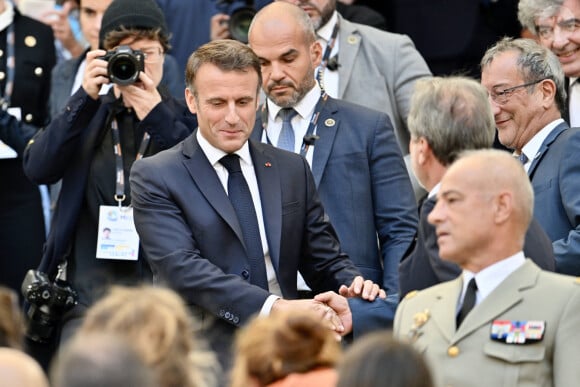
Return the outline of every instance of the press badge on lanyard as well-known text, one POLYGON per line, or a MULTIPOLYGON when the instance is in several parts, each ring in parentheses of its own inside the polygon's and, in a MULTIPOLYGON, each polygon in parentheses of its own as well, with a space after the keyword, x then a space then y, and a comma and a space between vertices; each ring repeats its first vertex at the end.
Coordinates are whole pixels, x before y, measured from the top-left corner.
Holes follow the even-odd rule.
MULTIPOLYGON (((133 216, 133 208, 129 206, 122 206, 122 203, 125 199, 124 189, 125 191, 123 163, 119 132, 116 120, 112 120, 111 130, 116 161, 116 192, 114 197, 119 206, 109 206, 101 205, 99 211, 99 222, 96 257, 100 259, 129 260, 137 260, 139 249, 139 238, 134 225, 133 216)), ((136 160, 141 159, 150 141, 149 133, 145 133, 141 142, 136 158, 136 160)))

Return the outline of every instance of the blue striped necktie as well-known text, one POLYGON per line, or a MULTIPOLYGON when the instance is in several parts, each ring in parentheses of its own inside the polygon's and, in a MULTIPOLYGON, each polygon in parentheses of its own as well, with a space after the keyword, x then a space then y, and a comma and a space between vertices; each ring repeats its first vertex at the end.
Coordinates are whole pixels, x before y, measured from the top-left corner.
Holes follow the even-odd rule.
POLYGON ((281 131, 278 140, 277 147, 283 149, 287 150, 291 152, 295 152, 295 137, 294 130, 291 123, 292 118, 298 113, 292 108, 284 108, 277 114, 282 118, 283 122, 281 131))

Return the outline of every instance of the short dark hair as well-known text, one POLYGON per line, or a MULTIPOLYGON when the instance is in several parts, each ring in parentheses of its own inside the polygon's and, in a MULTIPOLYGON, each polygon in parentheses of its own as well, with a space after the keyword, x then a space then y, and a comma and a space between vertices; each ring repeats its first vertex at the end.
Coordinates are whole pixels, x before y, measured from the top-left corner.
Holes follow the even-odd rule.
POLYGON ((208 63, 216 66, 223 71, 235 71, 244 72, 255 71, 258 77, 257 92, 259 92, 261 86, 262 80, 260 60, 252 50, 246 45, 238 41, 232 40, 216 40, 199 47, 196 51, 192 53, 187 62, 185 74, 186 85, 195 97, 197 97, 197 92, 194 85, 197 73, 202 65, 208 63))
POLYGON ((103 41, 103 49, 109 50, 115 47, 119 46, 120 42, 128 38, 133 38, 132 42, 143 39, 156 40, 160 43, 163 49, 163 52, 167 52, 171 47, 169 43, 170 38, 161 28, 151 29, 127 28, 121 27, 107 33, 103 41))
POLYGON ((339 377, 337 387, 348 387, 352 386, 365 387, 377 386, 377 381, 381 381, 381 386, 390 387, 404 386, 409 387, 434 387, 431 372, 421 354, 416 351, 410 344, 399 341, 386 331, 380 331, 367 334, 352 345, 345 354, 338 365, 339 377))

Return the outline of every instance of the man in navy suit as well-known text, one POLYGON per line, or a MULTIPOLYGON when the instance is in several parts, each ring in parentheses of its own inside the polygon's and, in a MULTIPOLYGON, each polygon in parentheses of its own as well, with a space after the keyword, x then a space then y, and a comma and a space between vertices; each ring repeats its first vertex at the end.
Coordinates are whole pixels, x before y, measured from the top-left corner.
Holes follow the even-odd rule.
POLYGON ((578 155, 580 147, 580 130, 570 127, 560 116, 565 107, 566 92, 564 82, 564 74, 557 57, 551 51, 528 39, 506 39, 501 40, 488 50, 481 61, 482 72, 481 83, 488 91, 500 142, 520 157, 531 180, 535 195, 534 215, 552 241, 556 262, 556 271, 575 276, 580 275, 580 159, 578 155))
POLYGON ((230 348, 236 328, 246 323, 253 315, 274 313, 280 310, 316 310, 340 334, 343 328, 340 321, 330 307, 313 300, 297 300, 296 275, 299 270, 315 293, 334 289, 345 296, 359 296, 370 299, 383 292, 370 281, 364 281, 355 266, 341 250, 337 238, 320 202, 308 164, 299 156, 264 144, 248 141, 255 119, 261 76, 259 59, 245 44, 231 40, 213 41, 201 47, 189 58, 186 74, 186 101, 191 111, 198 115, 199 129, 181 143, 157 156, 135 162, 130 177, 136 227, 155 278, 176 290, 184 299, 201 325, 202 334, 217 353, 224 368, 229 369, 231 357, 230 348), (255 213, 251 216, 237 216, 240 199, 231 200, 236 190, 229 183, 240 167, 249 197, 245 202, 255 213), (238 169, 228 173, 226 156, 238 160, 238 169), (257 225, 253 240, 247 239, 250 217, 257 225), (251 253, 260 242, 259 259, 251 253), (261 272, 264 276, 262 284, 255 280, 261 272))
POLYGON ((321 46, 316 40, 314 29, 308 14, 295 5, 284 2, 274 2, 261 10, 254 19, 249 31, 249 44, 260 59, 262 67, 262 87, 268 98, 258 115, 251 138, 279 146, 284 134, 284 124, 280 113, 292 108, 296 114, 291 121, 293 140, 287 150, 302 154, 310 164, 321 199, 341 242, 342 247, 366 278, 378 283, 390 294, 398 293, 397 267, 414 238, 417 222, 416 206, 411 184, 389 117, 385 114, 327 96, 320 88, 314 77, 314 70, 321 61, 321 46))

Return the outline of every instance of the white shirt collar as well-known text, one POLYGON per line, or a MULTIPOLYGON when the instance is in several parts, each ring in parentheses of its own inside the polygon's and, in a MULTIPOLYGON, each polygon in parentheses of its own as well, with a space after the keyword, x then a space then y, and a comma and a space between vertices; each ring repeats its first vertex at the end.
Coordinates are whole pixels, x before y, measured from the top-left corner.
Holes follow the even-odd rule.
POLYGON ((460 299, 462 300, 467 288, 467 286, 471 278, 475 277, 477 285, 476 304, 484 300, 497 286, 522 265, 525 263, 525 256, 522 250, 507 258, 503 259, 484 269, 477 273, 472 272, 464 269, 462 273, 463 279, 463 285, 461 297, 460 299))
POLYGON ((14 16, 15 15, 14 8, 11 2, 9 1, 5 1, 5 10, 0 15, 0 31, 2 31, 6 28, 13 22, 14 16))
POLYGON ((432 198, 436 196, 440 189, 441 183, 441 181, 434 186, 428 194, 428 198, 432 198))
POLYGON ((532 137, 532 138, 528 143, 523 146, 522 151, 528 158, 529 161, 526 163, 526 167, 528 167, 537 154, 541 146, 549 134, 560 124, 564 122, 564 120, 560 118, 550 123, 532 137))
MULTIPOLYGON (((301 119, 305 119, 309 120, 314 112, 315 107, 317 103, 320 98, 322 91, 317 82, 316 81, 314 87, 293 107, 297 112, 301 119)), ((282 108, 269 99, 267 99, 268 112, 270 120, 274 121, 282 108)))
POLYGON ((327 23, 319 28, 316 32, 319 37, 323 39, 327 42, 330 40, 334 27, 337 22, 338 18, 338 14, 337 11, 334 11, 331 17, 327 23))
MULTIPOLYGON (((215 168, 219 162, 221 158, 228 154, 222 150, 217 148, 208 142, 202 134, 200 129, 198 127, 196 135, 196 138, 202 150, 208 159, 211 165, 215 168)), ((242 161, 249 165, 253 165, 249 149, 248 141, 246 141, 242 147, 233 153, 238 155, 242 161)))

